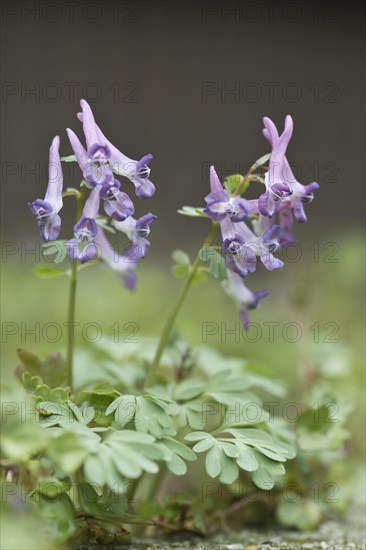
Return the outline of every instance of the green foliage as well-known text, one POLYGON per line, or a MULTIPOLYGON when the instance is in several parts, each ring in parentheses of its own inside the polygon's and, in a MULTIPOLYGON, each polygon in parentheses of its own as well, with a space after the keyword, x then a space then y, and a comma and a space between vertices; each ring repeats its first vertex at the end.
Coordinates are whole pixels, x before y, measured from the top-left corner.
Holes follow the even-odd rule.
POLYGON ((203 208, 200 207, 184 206, 176 212, 180 213, 178 214, 184 215, 190 217, 208 217, 203 212, 203 208))
POLYGON ((35 275, 41 278, 52 278, 62 276, 67 274, 64 270, 56 268, 56 267, 45 265, 39 265, 34 267, 33 272, 35 275))
POLYGON ((201 248, 199 253, 199 257, 203 263, 208 262, 209 264, 210 271, 215 278, 222 280, 226 278, 226 268, 224 259, 221 253, 216 250, 213 246, 206 244, 201 248))
POLYGON ((267 164, 272 154, 268 153, 258 158, 260 159, 257 159, 251 168, 250 172, 253 172, 258 168, 262 167, 267 164))
POLYGON ((68 155, 70 156, 65 156, 60 158, 61 161, 67 163, 73 162, 77 162, 76 157, 75 155, 68 155))
POLYGON ((239 174, 235 174, 229 176, 225 179, 223 184, 224 188, 229 195, 235 194, 244 195, 250 185, 251 181, 248 177, 245 180, 244 177, 239 174))
POLYGON ((114 227, 109 224, 107 219, 99 217, 96 220, 97 225, 98 225, 103 228, 103 230, 113 234, 117 233, 116 232, 114 228, 114 227))
POLYGON ((251 473, 252 479, 257 486, 264 490, 272 489, 277 476, 285 475, 285 469, 282 463, 294 457, 294 452, 282 443, 274 440, 268 433, 258 429, 244 428, 246 429, 235 429, 217 430, 221 432, 225 431, 234 437, 222 437, 214 436, 206 432, 193 432, 184 437, 187 441, 197 442, 192 449, 197 453, 206 452, 206 470, 209 476, 214 478, 218 477, 219 481, 224 484, 231 484, 238 478, 240 469, 251 473))
MULTIPOLYGON (((43 255, 48 258, 52 259, 53 263, 60 263, 64 261, 67 257, 67 253, 66 240, 54 240, 56 241, 51 241, 43 244, 43 255)), ((51 266, 38 266, 41 268, 49 267, 51 266)), ((33 271, 40 276, 36 271, 36 267, 33 271)))
MULTIPOLYGON (((32 353, 24 349, 19 349, 16 351, 21 362, 21 370, 26 373, 28 373, 34 377, 38 377, 34 382, 40 385, 41 383, 40 379, 49 385, 54 387, 61 386, 65 383, 66 378, 65 373, 65 361, 60 353, 51 353, 43 360, 42 360, 32 353)), ((31 379, 27 378, 27 383, 29 384, 31 379)))
MULTIPOLYGON (((180 250, 175 250, 172 255, 172 258, 175 263, 172 268, 172 274, 178 278, 184 278, 192 272, 193 267, 190 259, 188 255, 184 251, 180 250)), ((193 285, 199 284, 201 282, 206 282, 207 278, 204 267, 199 266, 197 270, 195 271, 192 282, 193 285)))
POLYGON ((155 438, 160 438, 164 435, 175 435, 176 431, 173 428, 173 422, 169 414, 174 414, 177 410, 173 403, 168 403, 164 400, 155 397, 151 395, 136 396, 130 395, 125 395, 119 397, 109 405, 106 414, 115 412, 114 421, 121 426, 131 423, 136 431, 144 433, 151 433, 155 438))
POLYGON ((147 472, 156 474, 159 468, 156 463, 159 460, 167 460, 171 458, 171 454, 167 455, 157 446, 153 437, 147 434, 137 433, 131 430, 115 431, 109 435, 103 440, 99 440, 93 447, 91 453, 87 458, 84 465, 84 472, 86 480, 101 487, 105 486, 114 492, 125 494, 128 488, 127 480, 132 480, 141 477, 143 472, 147 472))
POLYGON ((182 278, 189 274, 191 270, 191 261, 188 255, 184 251, 180 250, 175 250, 172 254, 172 258, 175 263, 172 268, 172 274, 179 278, 182 278))
POLYGON ((285 526, 291 528, 296 528, 302 531, 308 531, 315 528, 319 523, 322 517, 324 510, 324 505, 309 498, 299 498, 298 494, 289 492, 286 496, 286 498, 280 497, 277 510, 277 516, 279 521, 285 526))
MULTIPOLYGON (((193 350, 174 334, 161 360, 161 379, 146 393, 142 387, 146 365, 153 356, 157 341, 146 338, 126 349, 104 338, 96 346, 94 352, 84 355, 87 377, 79 380, 79 389, 70 395, 64 380, 64 361, 58 353, 42 359, 25 350, 18 351, 22 366, 18 371, 22 378, 30 409, 34 411, 34 419, 25 423, 14 412, 8 420, 3 446, 4 464, 15 462, 23 468, 23 475, 34 488, 31 498, 43 525, 49 525, 48 540, 57 541, 94 542, 99 545, 123 540, 134 525, 188 525, 206 533, 216 512, 215 499, 199 500, 193 489, 183 496, 165 499, 158 503, 145 496, 144 480, 158 480, 166 469, 172 475, 196 479, 204 474, 225 486, 253 482, 260 492, 273 491, 278 521, 287 526, 305 530, 317 525, 327 508, 323 502, 313 503, 308 475, 310 464, 316 459, 325 465, 331 453, 337 453, 347 437, 346 422, 351 409, 343 401, 341 407, 334 407, 335 400, 342 401, 329 385, 319 385, 308 394, 294 434, 291 424, 281 419, 272 418, 265 406, 269 396, 280 401, 285 397, 284 386, 241 357, 226 357, 206 345, 193 350), (295 504, 284 498, 280 488, 296 480, 304 478, 301 497, 295 504), (142 503, 134 505, 133 496, 137 487, 142 493, 142 503), (293 461, 296 446, 300 454, 293 461)), ((177 266, 190 264, 189 256, 177 250, 174 255, 177 266)))

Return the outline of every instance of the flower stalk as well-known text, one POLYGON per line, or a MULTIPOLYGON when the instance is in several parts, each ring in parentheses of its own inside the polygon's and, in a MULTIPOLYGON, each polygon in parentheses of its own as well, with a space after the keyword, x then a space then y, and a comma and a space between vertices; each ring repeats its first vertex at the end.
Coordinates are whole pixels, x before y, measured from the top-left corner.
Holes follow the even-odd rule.
MULTIPOLYGON (((69 338, 67 344, 67 355, 66 359, 67 371, 67 385, 71 390, 73 383, 73 364, 74 340, 73 329, 75 321, 76 299, 78 266, 78 260, 76 259, 70 260, 71 266, 68 304, 67 319, 69 330, 69 338)), ((75 220, 77 221, 80 217, 83 209, 84 195, 84 187, 81 187, 78 195, 76 199, 77 200, 76 207, 76 213, 75 220)))
MULTIPOLYGON (((144 388, 151 386, 155 383, 157 371, 159 366, 162 355, 168 344, 171 333, 176 319, 191 286, 201 262, 199 255, 197 255, 174 308, 167 320, 162 332, 156 352, 144 383, 144 388)), ((203 244, 210 244, 218 228, 218 223, 213 223, 209 232, 203 244)))

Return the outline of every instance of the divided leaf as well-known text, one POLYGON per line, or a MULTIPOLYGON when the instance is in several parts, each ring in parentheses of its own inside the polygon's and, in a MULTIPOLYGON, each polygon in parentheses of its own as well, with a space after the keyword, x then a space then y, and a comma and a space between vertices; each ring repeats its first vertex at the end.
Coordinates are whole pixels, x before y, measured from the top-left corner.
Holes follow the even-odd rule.
POLYGON ((215 278, 222 280, 226 278, 227 274, 225 263, 224 259, 220 252, 210 245, 205 244, 199 252, 199 257, 202 262, 208 262, 210 267, 210 271, 215 278))
POLYGON ((261 430, 249 428, 226 430, 234 437, 215 437, 205 432, 192 432, 185 437, 186 440, 196 442, 192 450, 198 453, 206 451, 206 471, 210 477, 218 478, 221 483, 226 484, 232 483, 237 479, 240 469, 250 473, 255 484, 262 489, 269 490, 274 486, 275 478, 285 473, 285 469, 282 463, 289 458, 293 458, 294 453, 290 451, 287 445, 283 445, 276 441, 268 434, 261 430))
POLYGON ((175 435, 175 432, 170 414, 176 414, 180 411, 176 408, 172 408, 171 404, 164 402, 163 400, 150 395, 140 396, 136 397, 132 395, 125 395, 117 398, 110 404, 106 411, 106 415, 110 414, 114 411, 114 420, 118 425, 123 426, 131 423, 138 432, 149 433, 155 437, 160 438, 164 435, 175 435))

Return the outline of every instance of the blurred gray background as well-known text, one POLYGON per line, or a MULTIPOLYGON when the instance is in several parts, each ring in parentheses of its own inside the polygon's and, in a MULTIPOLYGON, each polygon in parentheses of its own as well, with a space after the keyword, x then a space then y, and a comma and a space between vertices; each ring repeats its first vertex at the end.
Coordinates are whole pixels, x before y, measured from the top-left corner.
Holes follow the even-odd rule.
MULTIPOLYGON (((76 117, 79 99, 83 97, 91 103, 97 120, 110 140, 129 156, 136 159, 148 152, 153 153, 151 178, 158 188, 155 197, 144 204, 136 199, 138 215, 151 210, 160 216, 153 229, 154 256, 165 255, 171 246, 188 244, 193 236, 201 237, 206 231, 206 223, 181 217, 175 212, 183 204, 201 205, 208 190, 208 165, 214 162, 221 176, 240 171, 269 150, 262 134, 262 116, 268 115, 281 127, 287 112, 294 117, 295 129, 288 155, 301 182, 320 181, 321 189, 308 211, 311 221, 306 228, 313 236, 338 232, 362 224, 364 179, 364 13, 363 3, 346 1, 142 1, 46 1, 2 1, 2 185, 3 233, 6 239, 39 240, 35 221, 27 207, 27 202, 44 195, 49 144, 56 133, 62 136, 61 154, 71 154, 65 131, 69 125, 81 136, 81 129, 76 117)), ((69 238, 72 225, 73 199, 68 199, 63 210, 64 230, 62 237, 69 238)), ((79 171, 65 168, 65 185, 76 185, 80 180, 79 171)), ((126 190, 134 197, 132 185, 126 183, 126 190)), ((296 231, 300 240, 305 228, 296 231)))

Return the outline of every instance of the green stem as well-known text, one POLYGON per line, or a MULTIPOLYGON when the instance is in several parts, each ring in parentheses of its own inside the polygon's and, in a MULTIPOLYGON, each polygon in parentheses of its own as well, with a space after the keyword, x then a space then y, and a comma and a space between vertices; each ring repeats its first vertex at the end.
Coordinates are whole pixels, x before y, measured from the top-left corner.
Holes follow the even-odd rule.
MULTIPOLYGON (((184 302, 201 262, 199 255, 197 255, 187 278, 173 310, 168 318, 161 335, 155 355, 144 383, 145 388, 154 384, 161 357, 168 343, 177 316, 184 302)), ((211 242, 218 228, 218 224, 213 223, 209 232, 203 244, 207 244, 211 242)))
MULTIPOLYGON (((67 357, 66 361, 67 367, 67 385, 72 389, 73 379, 73 364, 74 342, 74 330, 75 316, 76 296, 77 284, 78 260, 71 260, 71 269, 69 291, 68 308, 67 319, 69 330, 69 336, 67 344, 67 357)), ((83 188, 80 189, 80 194, 77 198, 77 204, 75 221, 78 221, 82 213, 84 193, 83 188)))
POLYGON ((74 340, 74 329, 73 331, 75 316, 76 293, 77 285, 77 276, 78 260, 72 260, 71 265, 71 270, 69 292, 68 312, 67 317, 68 324, 69 330, 69 338, 67 344, 67 385, 72 389, 73 377, 73 362, 74 340))

